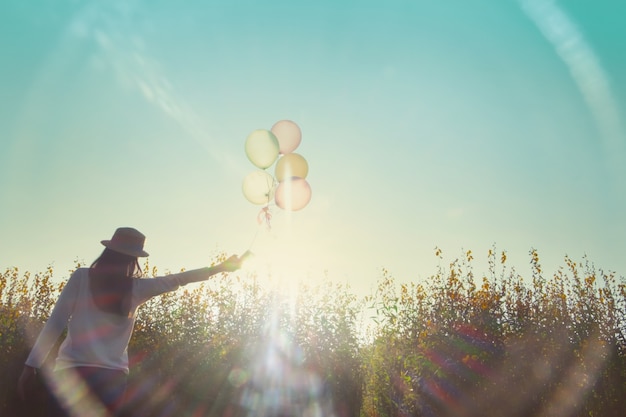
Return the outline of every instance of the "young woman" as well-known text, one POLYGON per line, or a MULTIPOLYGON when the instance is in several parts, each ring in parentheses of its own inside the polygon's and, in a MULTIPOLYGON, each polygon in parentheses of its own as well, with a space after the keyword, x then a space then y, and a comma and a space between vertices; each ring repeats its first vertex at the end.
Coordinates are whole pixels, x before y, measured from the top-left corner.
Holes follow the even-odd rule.
POLYGON ((217 265, 149 279, 139 279, 142 273, 137 258, 149 256, 143 249, 145 236, 136 229, 126 227, 117 229, 111 239, 100 241, 106 248, 89 268, 79 268, 70 276, 31 351, 18 382, 18 394, 24 400, 28 398, 28 386, 40 369, 56 400, 53 406, 55 415, 113 415, 121 408, 129 369, 127 348, 131 337, 138 307, 153 297, 171 291, 190 283, 203 281, 218 273, 235 271, 240 268, 243 258, 234 255, 217 265), (59 349, 53 372, 42 369, 45 360, 56 341, 67 327, 67 334, 59 349))

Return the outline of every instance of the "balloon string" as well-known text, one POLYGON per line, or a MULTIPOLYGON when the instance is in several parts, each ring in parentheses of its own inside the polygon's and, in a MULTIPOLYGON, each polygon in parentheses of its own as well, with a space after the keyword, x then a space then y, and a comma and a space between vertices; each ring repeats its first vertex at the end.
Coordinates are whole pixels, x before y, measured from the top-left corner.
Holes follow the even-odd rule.
POLYGON ((257 239, 260 227, 261 226, 257 227, 256 233, 254 235, 252 240, 249 245, 247 250, 250 251, 252 250, 252 247, 256 240, 257 239))
POLYGON ((271 228, 271 223, 272 215, 270 211, 269 206, 264 206, 259 212, 257 216, 257 220, 258 226, 253 238, 250 244, 248 249, 251 250, 254 243, 258 237, 259 231, 264 223, 268 230, 272 229, 271 228))

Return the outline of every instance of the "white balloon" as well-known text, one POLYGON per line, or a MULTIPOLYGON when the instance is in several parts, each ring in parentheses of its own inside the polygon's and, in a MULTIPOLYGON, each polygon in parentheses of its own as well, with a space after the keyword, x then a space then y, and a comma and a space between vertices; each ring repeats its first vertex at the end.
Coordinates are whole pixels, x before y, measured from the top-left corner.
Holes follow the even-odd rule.
POLYGON ((254 204, 260 205, 267 204, 274 198, 275 190, 275 182, 273 177, 267 172, 260 170, 256 170, 251 172, 244 178, 242 188, 243 193, 247 200, 254 204))

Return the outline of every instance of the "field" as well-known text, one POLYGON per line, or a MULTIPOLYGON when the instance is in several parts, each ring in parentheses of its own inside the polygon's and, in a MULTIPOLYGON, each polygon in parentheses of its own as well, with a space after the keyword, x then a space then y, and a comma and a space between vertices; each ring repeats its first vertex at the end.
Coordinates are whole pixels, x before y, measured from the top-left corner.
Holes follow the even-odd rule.
MULTIPOLYGON (((278 288, 263 287, 253 275, 236 278, 220 277, 196 287, 181 289, 148 302, 141 308, 130 347, 131 365, 128 412, 135 416, 349 416, 353 417, 436 416, 621 416, 626 408, 626 282, 623 276, 597 268, 591 261, 566 258, 556 272, 543 272, 538 252, 529 251, 530 276, 521 276, 507 261, 507 253, 493 248, 486 253, 489 269, 485 275, 473 272, 474 253, 467 251, 457 258, 446 259, 438 248, 435 253, 443 265, 424 280, 401 284, 389 272, 382 269, 376 292, 360 299, 347 287, 322 279, 314 284, 300 283, 296 292, 288 296, 278 288)), ((35 274, 11 268, 0 274, 0 416, 43 416, 43 387, 27 404, 16 400, 15 384, 25 358, 62 288, 51 269, 35 274)), ((145 276, 159 275, 156 267, 144 264, 145 276)))

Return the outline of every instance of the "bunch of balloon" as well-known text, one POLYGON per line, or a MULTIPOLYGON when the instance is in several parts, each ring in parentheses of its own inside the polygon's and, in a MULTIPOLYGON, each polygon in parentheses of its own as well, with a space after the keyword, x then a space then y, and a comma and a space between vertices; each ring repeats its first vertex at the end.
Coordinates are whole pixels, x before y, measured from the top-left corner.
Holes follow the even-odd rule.
POLYGON ((301 130, 297 124, 289 120, 280 120, 274 124, 270 130, 261 129, 255 130, 247 137, 245 144, 245 151, 248 158, 258 169, 251 172, 243 179, 243 193, 247 200, 254 204, 264 206, 261 210, 258 217, 259 224, 264 220, 269 227, 271 216, 269 208, 271 203, 286 211, 297 211, 307 206, 311 199, 311 188, 306 179, 308 172, 308 163, 302 155, 294 152, 301 143, 302 135, 301 130), (267 171, 275 162, 274 177, 267 171))

